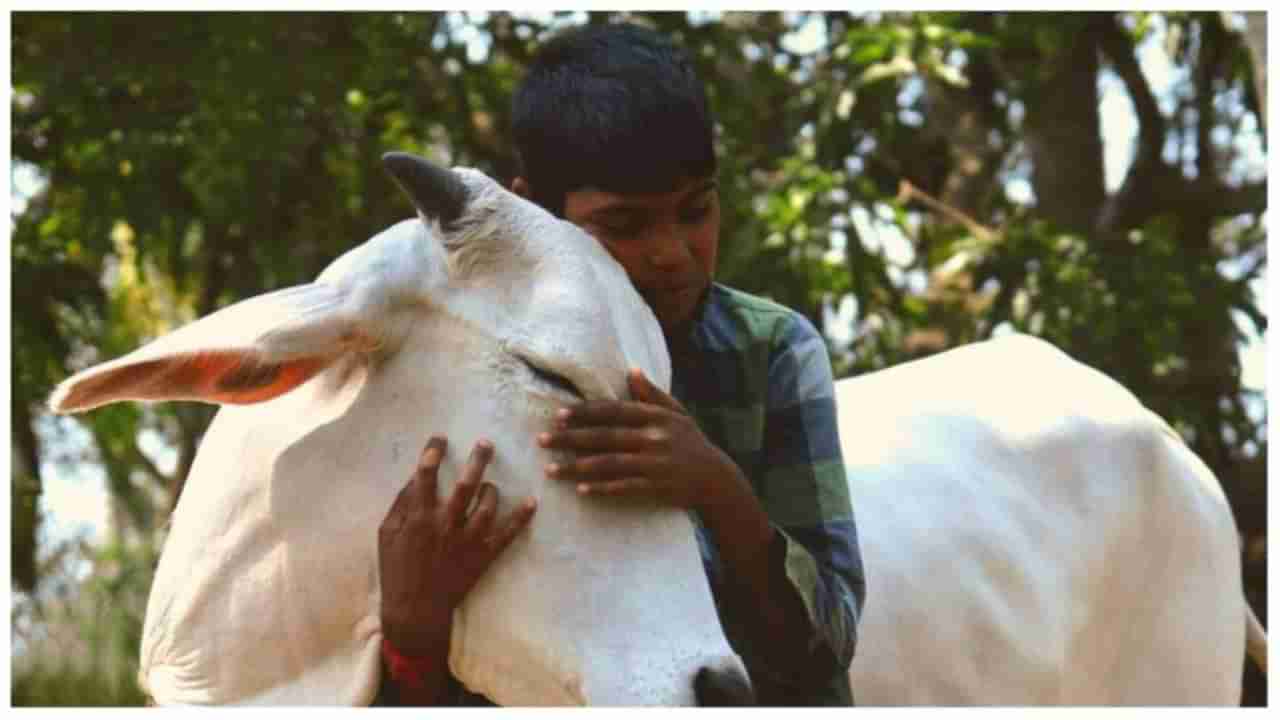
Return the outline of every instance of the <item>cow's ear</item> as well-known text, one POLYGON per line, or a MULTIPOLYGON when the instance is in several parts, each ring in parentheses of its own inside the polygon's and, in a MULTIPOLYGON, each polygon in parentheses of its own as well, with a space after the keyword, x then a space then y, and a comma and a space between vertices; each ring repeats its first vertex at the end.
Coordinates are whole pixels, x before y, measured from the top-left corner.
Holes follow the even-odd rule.
POLYGON ((57 386, 49 401, 50 410, 60 413, 79 412, 116 401, 135 400, 150 401, 191 400, 225 404, 247 404, 270 400, 297 387, 347 352, 373 348, 377 341, 348 309, 345 291, 330 284, 314 283, 276 291, 233 304, 164 336, 120 358, 82 371, 57 386))

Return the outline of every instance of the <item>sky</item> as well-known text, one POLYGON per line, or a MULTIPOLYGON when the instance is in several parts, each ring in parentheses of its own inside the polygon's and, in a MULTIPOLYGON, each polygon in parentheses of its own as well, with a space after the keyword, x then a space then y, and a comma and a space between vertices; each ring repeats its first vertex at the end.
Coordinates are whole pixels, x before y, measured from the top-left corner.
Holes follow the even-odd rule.
MULTIPOLYGON (((96 465, 80 463, 73 466, 49 464, 43 468, 45 480, 42 504, 45 511, 42 547, 79 535, 94 542, 105 538, 107 524, 107 498, 104 473, 96 465)), ((1109 189, 1118 187, 1131 160, 1138 127, 1129 98, 1117 76, 1104 74, 1099 81, 1101 95, 1100 112, 1105 144, 1105 169, 1109 189)), ((1169 101, 1171 88, 1179 80, 1161 45, 1163 37, 1157 32, 1139 48, 1139 63, 1159 98, 1169 101)), ((1248 340, 1241 348, 1244 387, 1262 390, 1266 385, 1264 338, 1258 337, 1248 322, 1239 323, 1248 340)), ((898 258, 905 264, 914 253, 907 239, 885 224, 863 217, 862 235, 880 243, 889 258, 898 258)), ((27 198, 39 190, 40 181, 31 167, 11 167, 11 211, 19 213, 27 198)), ((849 341, 856 303, 849 299, 838 307, 829 326, 834 341, 840 345, 849 341)), ((49 417, 41 434, 66 433, 71 445, 85 447, 85 431, 70 419, 49 417)), ((824 42, 819 24, 811 22, 787 38, 789 49, 800 51, 824 42)), ((144 449, 167 472, 176 460, 173 451, 153 437, 143 439, 144 449)), ((1266 162, 1258 133, 1245 140, 1250 158, 1245 172, 1265 173, 1266 162)), ((1030 192, 1028 183, 1013 178, 1005 190, 1013 197, 1030 192)), ((1254 283, 1255 292, 1262 298, 1266 282, 1265 275, 1254 283)))

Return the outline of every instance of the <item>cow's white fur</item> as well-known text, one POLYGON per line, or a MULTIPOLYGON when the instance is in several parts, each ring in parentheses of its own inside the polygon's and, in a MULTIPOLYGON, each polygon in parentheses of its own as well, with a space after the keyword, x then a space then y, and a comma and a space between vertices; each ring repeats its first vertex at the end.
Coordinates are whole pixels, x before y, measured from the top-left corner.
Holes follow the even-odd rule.
POLYGON ((868 705, 1070 704, 1237 704, 1240 695, 1246 624, 1236 532, 1223 492, 1211 472, 1165 424, 1116 383, 1035 338, 1014 336, 974 345, 837 384, 840 432, 862 547, 868 591, 857 652, 850 674, 856 701, 868 705))
MULTIPOLYGON (((133 362, 156 360, 181 365, 193 349, 251 353, 268 363, 330 355, 328 369, 295 391, 263 405, 224 408, 211 426, 175 515, 153 589, 142 645, 142 682, 159 702, 362 703, 372 698, 378 673, 376 529, 430 432, 445 432, 454 448, 442 470, 446 491, 471 441, 485 435, 498 445, 488 478, 502 486, 503 510, 527 494, 542 501, 533 525, 477 587, 456 617, 450 666, 470 687, 504 703, 689 703, 691 669, 729 661, 686 516, 676 512, 585 502, 538 473, 545 458, 531 443, 555 403, 513 357, 518 353, 568 377, 594 397, 621 397, 625 367, 639 366, 664 388, 671 373, 658 325, 618 267, 592 239, 509 195, 478 173, 462 171, 474 200, 461 234, 446 236, 433 222, 403 222, 337 260, 316 283, 245 301, 65 383, 51 400, 55 409, 75 410, 118 399, 202 398, 146 382, 121 395, 99 390, 82 399, 71 391, 133 362)), ((1230 704, 1238 701, 1246 622, 1234 525, 1218 482, 1167 426, 1113 382, 1037 340, 1012 336, 837 384, 840 430, 866 567, 868 596, 850 681, 861 704, 1230 704)))
POLYGON ((585 502, 561 483, 545 480, 540 470, 550 457, 533 442, 557 407, 570 401, 515 360, 518 354, 573 381, 589 398, 622 398, 627 367, 640 367, 661 387, 669 387, 670 367, 658 324, 615 261, 591 237, 510 194, 478 172, 459 170, 472 198, 456 232, 445 233, 433 221, 403 221, 338 259, 312 284, 268 294, 225 309, 120 359, 71 379, 54 394, 54 408, 75 409, 131 397, 197 397, 203 392, 167 389, 163 378, 131 388, 116 388, 137 378, 105 374, 144 360, 190 369, 192 353, 241 352, 267 363, 333 356, 328 368, 299 388, 263 404, 223 407, 208 430, 175 513, 151 593, 142 641, 140 677, 159 703, 368 703, 378 686, 380 635, 376 531, 431 433, 447 434, 451 449, 441 469, 442 494, 450 489, 473 442, 487 436, 497 449, 485 478, 501 488, 501 515, 528 495, 540 500, 533 523, 481 580, 455 615, 449 666, 467 686, 504 704, 693 704, 693 676, 700 667, 742 667, 723 637, 686 513, 619 501, 585 502), (76 388, 97 387, 92 397, 79 397, 76 388))

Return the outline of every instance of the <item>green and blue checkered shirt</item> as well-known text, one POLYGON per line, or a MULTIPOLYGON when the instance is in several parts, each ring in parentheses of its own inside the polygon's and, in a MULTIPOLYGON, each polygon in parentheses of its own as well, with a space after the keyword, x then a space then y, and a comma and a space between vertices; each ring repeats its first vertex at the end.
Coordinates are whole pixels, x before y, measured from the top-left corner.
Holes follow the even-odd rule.
MULTIPOLYGON (((783 542, 778 559, 804 603, 811 624, 810 663, 803 667, 782 667, 770 662, 768 648, 753 647, 744 628, 723 611, 720 616, 728 639, 753 672, 795 691, 786 704, 852 704, 847 671, 855 649, 857 621, 865 594, 864 577, 838 435, 832 373, 824 339, 803 315, 769 300, 713 283, 683 347, 672 347, 672 394, 689 410, 708 439, 729 455, 746 477, 783 542)), ((704 564, 713 587, 721 586, 726 571, 709 536, 695 517, 704 564)))

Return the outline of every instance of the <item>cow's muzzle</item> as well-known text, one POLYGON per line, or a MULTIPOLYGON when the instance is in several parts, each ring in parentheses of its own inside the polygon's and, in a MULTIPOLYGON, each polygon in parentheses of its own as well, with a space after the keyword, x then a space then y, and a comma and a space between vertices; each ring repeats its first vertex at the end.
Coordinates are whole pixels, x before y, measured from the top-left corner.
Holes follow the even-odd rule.
POLYGON ((750 681, 745 673, 737 667, 729 667, 705 667, 699 670, 694 680, 695 697, 699 706, 708 707, 750 706, 757 704, 750 681))

